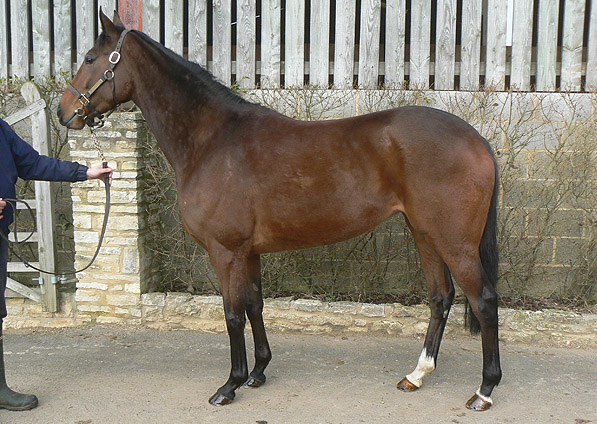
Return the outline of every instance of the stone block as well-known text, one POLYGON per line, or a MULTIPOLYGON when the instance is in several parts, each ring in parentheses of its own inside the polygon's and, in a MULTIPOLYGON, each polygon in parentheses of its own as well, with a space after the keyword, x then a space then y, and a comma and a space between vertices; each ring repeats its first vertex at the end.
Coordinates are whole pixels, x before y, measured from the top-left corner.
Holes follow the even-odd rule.
POLYGON ((162 293, 146 293, 141 295, 141 304, 147 306, 157 306, 161 307, 165 306, 166 294, 162 293))
POLYGON ((124 291, 128 293, 139 294, 141 294, 141 290, 140 283, 128 283, 124 285, 124 291))
POLYGON ((164 311, 162 307, 156 306, 149 306, 143 305, 140 310, 141 310, 141 316, 144 320, 149 322, 156 321, 160 321, 164 319, 164 311))
POLYGON ((292 303, 292 308, 299 311, 308 312, 318 312, 323 311, 324 307, 324 303, 318 300, 302 299, 298 299, 292 303))
POLYGON ((104 283, 86 282, 78 282, 76 286, 77 286, 77 289, 81 289, 96 290, 104 291, 108 289, 109 285, 104 283))
POLYGON ((77 310, 80 312, 95 312, 95 313, 99 312, 108 313, 112 311, 111 307, 92 304, 77 304, 77 310))
POLYGON ((370 304, 363 304, 362 306, 361 304, 360 314, 369 317, 384 317, 385 315, 384 305, 370 304))
POLYGON ((169 293, 166 298, 165 304, 165 308, 166 314, 171 315, 188 315, 199 312, 198 308, 190 303, 193 297, 191 294, 181 293, 169 293))
POLYGON ((111 230, 130 230, 135 231, 139 229, 139 218, 136 216, 117 216, 111 217, 109 222, 111 230))
POLYGON ((285 298, 269 299, 265 299, 264 302, 264 308, 272 308, 284 310, 287 310, 291 308, 293 301, 293 297, 283 297, 285 298))
POLYGON ((135 274, 139 272, 139 252, 137 248, 133 247, 126 247, 123 249, 122 268, 122 272, 126 274, 135 274))
POLYGON ((140 304, 140 296, 132 294, 107 294, 106 297, 107 304, 113 306, 136 306, 140 304))
POLYGON ((99 240, 99 235, 97 232, 89 231, 75 231, 74 234, 75 239, 75 243, 90 243, 97 244, 99 240))
POLYGON ((359 308, 359 304, 354 302, 332 302, 328 304, 328 308, 329 312, 336 314, 346 314, 357 315, 359 308))

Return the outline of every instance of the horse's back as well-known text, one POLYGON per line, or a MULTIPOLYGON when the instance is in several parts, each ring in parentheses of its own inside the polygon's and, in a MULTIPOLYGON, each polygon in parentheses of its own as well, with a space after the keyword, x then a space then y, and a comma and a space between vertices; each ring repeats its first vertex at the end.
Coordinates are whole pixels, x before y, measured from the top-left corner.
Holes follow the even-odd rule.
POLYGON ((244 166, 247 170, 247 190, 256 218, 256 226, 261 228, 258 244, 265 250, 278 249, 270 246, 285 238, 279 249, 288 249, 337 242, 368 231, 399 210, 418 222, 417 210, 431 209, 435 215, 439 212, 436 202, 446 202, 447 207, 457 207, 447 203, 472 191, 492 192, 493 162, 484 140, 473 127, 453 115, 427 107, 404 107, 345 119, 309 122, 292 120, 288 118, 252 120, 250 124, 258 129, 244 132, 254 134, 245 144, 244 166))

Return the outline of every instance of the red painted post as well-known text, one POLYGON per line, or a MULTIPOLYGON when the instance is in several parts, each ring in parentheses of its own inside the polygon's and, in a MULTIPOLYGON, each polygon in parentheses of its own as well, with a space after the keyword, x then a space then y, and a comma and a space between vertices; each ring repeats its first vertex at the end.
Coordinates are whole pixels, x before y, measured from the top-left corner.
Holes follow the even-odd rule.
POLYGON ((118 11, 121 19, 127 28, 141 30, 142 28, 142 0, 120 0, 118 3, 118 11))

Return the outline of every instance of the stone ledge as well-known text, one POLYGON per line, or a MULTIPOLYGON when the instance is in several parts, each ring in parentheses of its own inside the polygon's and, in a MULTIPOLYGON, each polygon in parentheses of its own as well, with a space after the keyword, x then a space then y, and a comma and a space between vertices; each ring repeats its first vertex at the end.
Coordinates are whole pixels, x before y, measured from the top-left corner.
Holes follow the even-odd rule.
MULTIPOLYGON (((143 326, 165 330, 180 329, 211 332, 226 332, 222 299, 218 296, 197 296, 181 293, 147 293, 139 296, 128 295, 126 300, 137 304, 133 311, 124 309, 119 313, 113 313, 112 308, 88 304, 72 305, 77 298, 73 293, 62 299, 62 313, 50 314, 42 312, 40 306, 23 299, 8 299, 9 316, 4 320, 6 328, 56 327, 68 327, 93 322, 102 323, 106 322, 134 326, 143 326)), ((420 338, 425 336, 430 314, 427 305, 406 306, 399 304, 364 304, 353 302, 325 302, 308 299, 279 298, 264 300, 264 318, 267 330, 279 333, 326 334, 344 335, 352 334, 397 335, 420 338)), ((500 313, 500 339, 504 341, 576 347, 597 347, 597 314, 582 314, 559 310, 526 311, 501 308, 500 313)), ((446 329, 446 335, 467 336, 463 326, 464 305, 454 305, 446 329)))

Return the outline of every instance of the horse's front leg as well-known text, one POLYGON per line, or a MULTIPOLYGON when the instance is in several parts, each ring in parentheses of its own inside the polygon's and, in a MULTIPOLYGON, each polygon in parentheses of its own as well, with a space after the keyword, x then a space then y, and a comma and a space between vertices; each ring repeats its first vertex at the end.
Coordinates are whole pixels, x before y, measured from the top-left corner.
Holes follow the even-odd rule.
POLYGON ((248 377, 248 372, 244 334, 247 292, 248 274, 248 263, 247 256, 228 250, 217 244, 217 246, 208 248, 211 261, 219 280, 223 298, 226 323, 230 342, 231 364, 230 376, 227 381, 209 400, 210 404, 218 406, 228 404, 234 399, 236 389, 246 382, 248 377))

